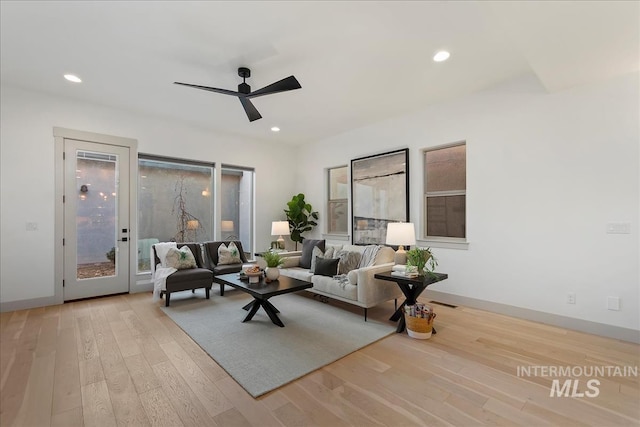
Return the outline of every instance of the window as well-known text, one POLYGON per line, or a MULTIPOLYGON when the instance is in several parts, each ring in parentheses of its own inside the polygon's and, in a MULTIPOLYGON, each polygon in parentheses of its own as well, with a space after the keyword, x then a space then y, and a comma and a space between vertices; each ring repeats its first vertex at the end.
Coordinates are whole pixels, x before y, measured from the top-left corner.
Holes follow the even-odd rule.
POLYGON ((426 225, 424 229, 426 238, 466 238, 466 145, 464 143, 425 151, 424 165, 425 211, 426 225))
POLYGON ((332 234, 347 234, 348 230, 348 187, 347 166, 343 166, 328 169, 328 192, 327 233, 332 234))
POLYGON ((252 243, 253 241, 253 210, 254 188, 254 170, 228 166, 223 165, 221 169, 221 218, 219 226, 221 231, 221 236, 222 240, 240 240, 244 252, 249 254, 253 253, 252 243))
POLYGON ((154 243, 166 241, 187 242, 213 240, 213 226, 214 210, 212 192, 213 187, 214 165, 197 162, 140 155, 138 162, 138 272, 150 271, 150 248, 154 243))

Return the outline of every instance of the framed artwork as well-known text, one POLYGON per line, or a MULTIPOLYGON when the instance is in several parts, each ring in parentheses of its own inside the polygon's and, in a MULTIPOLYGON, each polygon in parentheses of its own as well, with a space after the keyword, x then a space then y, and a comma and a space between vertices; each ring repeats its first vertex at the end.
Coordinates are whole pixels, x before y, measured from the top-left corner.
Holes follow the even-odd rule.
POLYGON ((352 223, 352 244, 385 244, 387 224, 391 222, 409 222, 409 148, 351 160, 352 223))

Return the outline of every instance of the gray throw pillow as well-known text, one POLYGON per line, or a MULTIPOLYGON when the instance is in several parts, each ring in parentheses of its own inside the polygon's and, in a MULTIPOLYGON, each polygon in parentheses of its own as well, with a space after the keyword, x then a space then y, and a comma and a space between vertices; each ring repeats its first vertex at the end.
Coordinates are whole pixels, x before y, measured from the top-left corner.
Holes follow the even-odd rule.
POLYGON ((315 274, 320 275, 331 277, 335 276, 337 274, 339 259, 335 258, 336 259, 326 259, 317 257, 316 261, 316 265, 315 274))
POLYGON ((299 262, 299 266, 303 268, 310 269, 311 267, 312 256, 312 252, 314 247, 318 246, 323 253, 325 249, 325 240, 304 239, 302 246, 302 253, 299 262))
POLYGON ((336 252, 335 258, 338 258, 340 261, 338 267, 338 274, 347 274, 358 267, 361 257, 361 253, 353 251, 345 251, 344 250, 336 252))

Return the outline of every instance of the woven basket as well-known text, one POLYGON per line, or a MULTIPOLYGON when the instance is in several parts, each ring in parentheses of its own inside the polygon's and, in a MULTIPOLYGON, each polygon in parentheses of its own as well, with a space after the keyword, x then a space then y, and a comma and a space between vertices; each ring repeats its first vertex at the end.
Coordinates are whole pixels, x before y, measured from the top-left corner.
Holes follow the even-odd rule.
POLYGON ((429 319, 410 316, 405 313, 405 321, 407 329, 415 332, 422 333, 428 333, 432 331, 433 324, 433 320, 435 317, 435 312, 429 319))

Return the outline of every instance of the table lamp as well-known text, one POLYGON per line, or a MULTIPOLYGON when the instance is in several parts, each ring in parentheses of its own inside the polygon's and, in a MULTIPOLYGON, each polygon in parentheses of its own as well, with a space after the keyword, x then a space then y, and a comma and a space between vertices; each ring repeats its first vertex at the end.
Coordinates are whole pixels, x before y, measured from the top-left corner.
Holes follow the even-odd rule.
POLYGON ((396 264, 406 264, 406 252, 404 249, 405 244, 408 247, 416 244, 414 223, 389 223, 387 225, 386 244, 396 246, 397 244, 398 248, 395 254, 394 260, 396 264))
MULTIPOLYGON (((232 220, 222 220, 221 223, 221 231, 224 233, 233 233, 235 228, 234 223, 232 220)), ((226 240, 230 240, 237 239, 237 236, 236 236, 232 234, 228 234, 226 240)))
POLYGON ((284 249, 285 245, 283 235, 290 235, 289 222, 287 221, 272 221, 271 235, 274 236, 278 235, 277 243, 279 248, 284 249))

